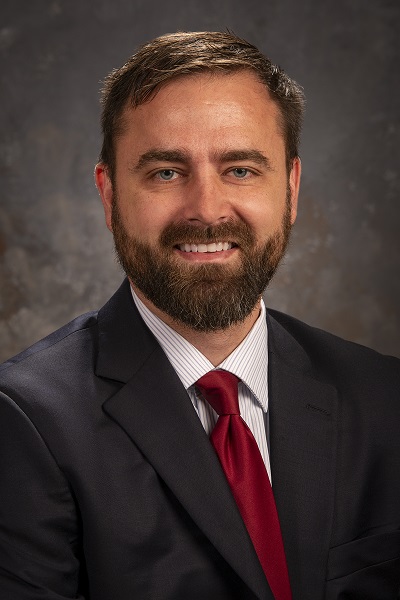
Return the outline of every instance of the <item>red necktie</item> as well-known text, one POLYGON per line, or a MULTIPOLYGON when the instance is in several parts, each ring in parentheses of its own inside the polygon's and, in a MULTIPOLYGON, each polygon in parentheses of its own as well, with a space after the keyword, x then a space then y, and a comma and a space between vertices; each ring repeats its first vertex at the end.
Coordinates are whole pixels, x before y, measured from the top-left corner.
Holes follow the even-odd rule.
POLYGON ((240 415, 237 390, 239 379, 228 371, 214 370, 201 377, 196 384, 204 397, 219 415, 217 422, 211 434, 210 439, 216 451, 249 534, 272 592, 276 600, 288 600, 292 598, 282 538, 277 511, 268 475, 255 438, 240 415))

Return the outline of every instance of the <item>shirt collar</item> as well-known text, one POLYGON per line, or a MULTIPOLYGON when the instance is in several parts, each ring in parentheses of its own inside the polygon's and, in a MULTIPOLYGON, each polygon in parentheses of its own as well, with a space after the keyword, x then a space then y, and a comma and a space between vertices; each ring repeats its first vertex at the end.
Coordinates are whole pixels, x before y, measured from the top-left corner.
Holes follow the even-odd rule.
MULTIPOLYGON (((217 368, 223 369, 236 375, 252 392, 265 412, 268 406, 268 333, 265 315, 266 311, 264 303, 261 299, 261 308, 259 316, 249 333, 240 344, 217 368)), ((161 346, 182 382, 186 390, 193 385, 197 380, 215 367, 202 353, 183 337, 148 309, 131 288, 133 299, 142 318, 161 346)))

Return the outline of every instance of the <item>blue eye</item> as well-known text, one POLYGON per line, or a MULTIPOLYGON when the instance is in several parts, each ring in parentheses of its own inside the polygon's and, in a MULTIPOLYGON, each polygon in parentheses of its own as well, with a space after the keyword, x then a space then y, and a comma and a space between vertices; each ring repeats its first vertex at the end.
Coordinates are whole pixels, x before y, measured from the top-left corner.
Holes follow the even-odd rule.
POLYGON ((170 169, 165 169, 163 170, 158 172, 159 177, 163 180, 166 181, 173 179, 173 178, 176 173, 174 170, 170 169))
POLYGON ((233 169, 233 174, 234 172, 235 177, 240 178, 245 178, 249 172, 248 169, 239 167, 233 169))

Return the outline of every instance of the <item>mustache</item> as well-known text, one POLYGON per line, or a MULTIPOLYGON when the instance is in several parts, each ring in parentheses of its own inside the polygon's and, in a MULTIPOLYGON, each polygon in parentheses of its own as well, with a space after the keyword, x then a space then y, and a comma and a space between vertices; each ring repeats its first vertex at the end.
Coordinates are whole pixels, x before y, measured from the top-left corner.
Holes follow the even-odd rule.
POLYGON ((206 226, 196 225, 192 225, 186 222, 171 223, 162 231, 159 240, 161 246, 168 248, 179 244, 190 243, 198 244, 203 243, 232 242, 243 248, 253 247, 255 244, 255 236, 250 226, 242 221, 229 220, 215 225, 206 226))

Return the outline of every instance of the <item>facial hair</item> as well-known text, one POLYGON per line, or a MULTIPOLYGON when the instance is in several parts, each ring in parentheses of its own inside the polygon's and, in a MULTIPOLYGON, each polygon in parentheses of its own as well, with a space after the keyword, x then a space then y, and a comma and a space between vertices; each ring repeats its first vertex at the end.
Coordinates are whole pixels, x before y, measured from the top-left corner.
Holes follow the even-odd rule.
POLYGON ((253 310, 273 276, 286 250, 291 230, 290 190, 288 190, 286 206, 280 229, 270 236, 262 245, 258 245, 251 227, 246 222, 230 220, 214 226, 200 227, 181 222, 169 224, 162 232, 156 246, 145 243, 129 235, 123 223, 118 205, 118 198, 114 195, 112 215, 112 226, 117 259, 130 280, 152 304, 171 317, 174 321, 200 332, 222 331, 244 321, 253 310), (240 262, 233 265, 184 262, 175 255, 174 247, 179 244, 225 242, 234 242, 240 253, 240 262))

